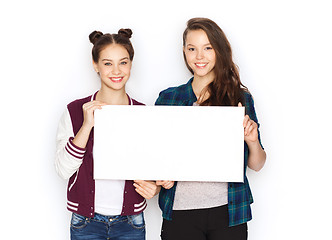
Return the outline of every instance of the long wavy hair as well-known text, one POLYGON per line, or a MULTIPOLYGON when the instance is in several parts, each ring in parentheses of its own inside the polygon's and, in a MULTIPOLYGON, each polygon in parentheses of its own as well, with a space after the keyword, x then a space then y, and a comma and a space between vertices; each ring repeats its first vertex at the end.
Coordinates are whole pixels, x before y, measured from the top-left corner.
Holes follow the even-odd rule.
MULTIPOLYGON (((192 18, 187 23, 187 27, 183 34, 183 46, 185 47, 188 32, 194 30, 203 30, 206 34, 216 54, 216 62, 213 70, 215 74, 215 78, 203 91, 201 95, 208 93, 209 97, 199 104, 203 106, 237 106, 240 101, 244 107, 244 91, 248 91, 247 87, 241 83, 238 68, 234 63, 232 57, 232 50, 230 44, 221 28, 213 21, 207 18, 192 18)), ((190 72, 194 74, 193 70, 189 67, 184 51, 183 53, 186 65, 190 72)))

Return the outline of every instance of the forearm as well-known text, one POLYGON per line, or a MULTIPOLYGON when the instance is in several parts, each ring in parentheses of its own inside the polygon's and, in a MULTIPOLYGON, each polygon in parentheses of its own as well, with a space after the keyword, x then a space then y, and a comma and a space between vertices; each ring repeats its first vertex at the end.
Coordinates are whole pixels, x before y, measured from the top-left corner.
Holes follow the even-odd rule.
POLYGON ((92 127, 88 126, 84 124, 82 126, 76 135, 73 140, 73 143, 77 146, 81 148, 85 148, 87 144, 92 127))
POLYGON ((251 169, 255 171, 260 171, 263 167, 265 163, 266 159, 266 152, 262 148, 258 140, 256 141, 247 143, 249 149, 248 166, 251 169))

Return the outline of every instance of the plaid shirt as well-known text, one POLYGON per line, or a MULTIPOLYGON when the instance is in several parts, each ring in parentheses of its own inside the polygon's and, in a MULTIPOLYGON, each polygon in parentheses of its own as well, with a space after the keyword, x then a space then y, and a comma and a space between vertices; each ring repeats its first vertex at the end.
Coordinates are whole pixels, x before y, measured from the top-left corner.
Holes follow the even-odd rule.
MULTIPOLYGON (((253 203, 253 200, 248 180, 246 176, 246 171, 249 152, 247 144, 244 142, 244 183, 228 183, 228 202, 229 222, 229 226, 235 226, 246 222, 252 219, 250 204, 253 203)), ((192 106, 197 100, 192 88, 193 77, 186 84, 176 87, 168 88, 160 93, 155 105, 167 105, 188 106, 192 106)), ((171 189, 167 190, 163 188, 162 189, 159 195, 159 205, 163 213, 163 218, 171 221, 174 199, 177 182, 174 185, 171 189)), ((245 102, 246 114, 259 125, 254 108, 254 103, 252 97, 249 93, 245 92, 245 102)), ((258 130, 259 143, 260 141, 260 134, 258 130)))

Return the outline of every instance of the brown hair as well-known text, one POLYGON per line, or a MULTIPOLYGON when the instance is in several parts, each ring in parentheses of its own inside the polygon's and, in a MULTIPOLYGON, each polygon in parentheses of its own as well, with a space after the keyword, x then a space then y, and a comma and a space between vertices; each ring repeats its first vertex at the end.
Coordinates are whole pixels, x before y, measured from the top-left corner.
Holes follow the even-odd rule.
MULTIPOLYGON (((214 68, 215 78, 207 87, 203 95, 208 92, 210 97, 200 104, 205 106, 209 105, 222 106, 237 106, 240 101, 244 106, 244 98, 243 91, 248 91, 248 89, 241 83, 238 68, 234 63, 232 59, 232 52, 230 44, 221 28, 213 21, 207 18, 192 18, 187 23, 187 27, 183 34, 183 45, 185 48, 186 42, 186 38, 189 31, 196 30, 203 30, 206 34, 216 54, 216 63, 214 68)), ((193 70, 189 66, 186 59, 185 53, 183 52, 186 65, 190 72, 194 74, 193 70)))
POLYGON ((104 34, 99 31, 94 31, 89 35, 89 39, 92 44, 94 44, 93 48, 92 49, 92 54, 93 60, 96 64, 99 60, 100 52, 104 49, 109 45, 115 43, 113 44, 118 44, 122 46, 128 51, 130 60, 132 61, 134 56, 134 50, 130 40, 132 33, 131 29, 120 29, 117 34, 108 34, 110 33, 104 34))

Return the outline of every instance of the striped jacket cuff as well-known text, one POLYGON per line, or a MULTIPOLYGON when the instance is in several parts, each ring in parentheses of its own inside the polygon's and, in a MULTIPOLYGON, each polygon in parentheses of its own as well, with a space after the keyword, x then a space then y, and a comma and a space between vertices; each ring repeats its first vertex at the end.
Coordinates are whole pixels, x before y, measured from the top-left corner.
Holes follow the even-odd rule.
POLYGON ((78 159, 82 160, 86 151, 86 148, 81 148, 77 146, 72 142, 74 138, 72 137, 70 137, 65 148, 68 153, 72 156, 78 159))

